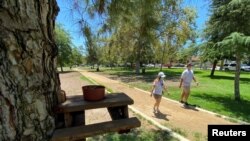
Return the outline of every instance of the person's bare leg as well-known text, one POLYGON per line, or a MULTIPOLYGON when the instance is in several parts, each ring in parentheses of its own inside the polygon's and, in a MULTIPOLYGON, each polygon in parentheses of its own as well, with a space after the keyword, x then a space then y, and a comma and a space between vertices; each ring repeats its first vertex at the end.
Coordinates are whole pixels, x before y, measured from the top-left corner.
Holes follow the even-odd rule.
POLYGON ((161 101, 161 97, 157 99, 157 109, 155 110, 159 111, 159 106, 161 101))
POLYGON ((181 102, 185 101, 183 99, 185 95, 185 91, 183 87, 182 92, 180 102, 181 102))
POLYGON ((157 105, 157 100, 156 98, 155 103, 153 109, 155 113, 156 111, 157 107, 156 109, 157 105))
POLYGON ((184 98, 186 103, 188 100, 188 99, 190 92, 190 88, 186 88, 185 93, 185 97, 184 98))
POLYGON ((158 106, 157 101, 158 98, 154 96, 155 101, 153 109, 154 114, 157 110, 157 104, 158 106))

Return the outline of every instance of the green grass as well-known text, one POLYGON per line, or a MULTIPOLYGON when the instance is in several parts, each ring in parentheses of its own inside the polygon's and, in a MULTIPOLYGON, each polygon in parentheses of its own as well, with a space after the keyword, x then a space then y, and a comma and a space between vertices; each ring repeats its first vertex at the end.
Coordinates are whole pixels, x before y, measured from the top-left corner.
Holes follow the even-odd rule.
POLYGON ((112 89, 104 87, 106 88, 108 92, 113 93, 114 91, 112 89))
POLYGON ((94 84, 93 81, 92 81, 88 78, 83 75, 80 77, 81 80, 86 81, 91 84, 94 84))
POLYGON ((125 134, 112 133, 106 134, 100 136, 96 136, 94 137, 88 138, 88 141, 167 141, 165 140, 172 141, 177 141, 178 139, 172 137, 170 133, 168 131, 160 130, 153 130, 145 129, 139 128, 141 129, 132 129, 129 133, 125 134))
MULTIPOLYGON (((234 100, 234 72, 215 71, 215 77, 210 77, 210 70, 202 70, 194 69, 195 75, 200 84, 198 87, 192 86, 190 95, 189 99, 189 103, 195 104, 200 106, 201 108, 206 109, 210 111, 245 121, 250 122, 250 109, 249 111, 250 103, 250 72, 242 72, 240 78, 240 86, 241 100, 242 101, 238 102, 234 100)), ((133 70, 117 68, 113 69, 105 68, 101 68, 101 73, 105 73, 116 76, 121 77, 130 77, 129 81, 125 79, 123 82, 128 84, 148 91, 151 90, 152 83, 156 76, 159 71, 159 68, 155 68, 147 69, 145 74, 136 75, 133 70)), ((164 68, 163 71, 166 75, 166 80, 172 80, 178 83, 173 86, 169 86, 170 95, 163 95, 166 97, 179 101, 181 90, 178 86, 179 86, 179 79, 183 69, 173 69, 175 68, 170 69, 164 68)))
MULTIPOLYGON (((84 76, 81 76, 80 79, 83 79, 81 80, 86 81, 91 84, 97 84, 97 82, 94 83, 93 81, 88 78, 84 76)), ((105 87, 105 88, 108 92, 113 93, 113 90, 111 88, 105 87)), ((101 83, 98 83, 98 85, 102 85, 101 83)), ((103 85, 103 86, 104 86, 105 85, 103 85)))
POLYGON ((202 134, 198 132, 194 132, 193 135, 195 139, 195 141, 202 141, 207 140, 207 137, 203 136, 202 135, 202 134))
POLYGON ((182 130, 184 129, 178 128, 173 128, 172 130, 177 133, 185 137, 187 137, 187 135, 186 131, 182 130))

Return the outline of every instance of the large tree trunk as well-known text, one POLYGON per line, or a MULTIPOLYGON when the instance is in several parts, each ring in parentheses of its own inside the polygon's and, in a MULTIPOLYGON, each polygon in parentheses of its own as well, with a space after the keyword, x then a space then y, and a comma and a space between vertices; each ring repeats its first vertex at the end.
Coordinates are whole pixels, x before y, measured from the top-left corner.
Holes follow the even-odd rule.
POLYGON ((160 66, 160 71, 162 71, 162 67, 165 53, 165 49, 166 47, 167 46, 163 45, 163 49, 161 61, 160 66))
POLYGON ((57 102, 56 94, 59 89, 59 84, 58 77, 56 73, 56 62, 57 48, 55 45, 53 36, 54 24, 55 18, 58 12, 58 8, 55 0, 5 0, 1 0, 0 5, 0 77, 0 141, 39 141, 49 140, 50 137, 55 127, 54 115, 52 110, 57 102))
POLYGON ((142 44, 140 40, 139 41, 136 51, 136 55, 135 66, 135 70, 136 74, 140 74, 140 68, 141 54, 141 50, 142 44))
POLYGON ((162 71, 162 67, 165 56, 165 55, 167 44, 166 42, 168 41, 168 45, 170 41, 169 42, 169 38, 167 34, 166 40, 164 42, 162 54, 161 63, 160 67, 160 71, 162 71))
POLYGON ((140 74, 140 64, 139 60, 136 60, 136 74, 140 74))
POLYGON ((212 69, 210 75, 211 77, 214 76, 215 69, 217 64, 217 60, 216 59, 213 63, 212 69))
POLYGON ((60 63, 61 72, 63 72, 63 65, 60 63))
POLYGON ((239 85, 240 77, 241 61, 241 58, 238 56, 240 56, 238 52, 236 54, 236 67, 235 76, 234 89, 235 99, 236 101, 240 101, 240 89, 239 85))

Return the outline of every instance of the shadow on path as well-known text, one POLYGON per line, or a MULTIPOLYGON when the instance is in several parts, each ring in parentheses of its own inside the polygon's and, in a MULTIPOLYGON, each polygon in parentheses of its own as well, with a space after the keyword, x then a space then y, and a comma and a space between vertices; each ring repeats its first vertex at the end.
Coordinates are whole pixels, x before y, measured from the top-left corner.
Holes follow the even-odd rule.
POLYGON ((170 120, 167 118, 167 114, 161 113, 163 112, 157 111, 159 112, 154 112, 154 117, 159 118, 157 119, 162 119, 168 121, 170 120))
POLYGON ((184 103, 183 107, 184 109, 188 109, 193 110, 198 112, 200 110, 196 109, 196 107, 200 107, 194 104, 185 105, 184 103))

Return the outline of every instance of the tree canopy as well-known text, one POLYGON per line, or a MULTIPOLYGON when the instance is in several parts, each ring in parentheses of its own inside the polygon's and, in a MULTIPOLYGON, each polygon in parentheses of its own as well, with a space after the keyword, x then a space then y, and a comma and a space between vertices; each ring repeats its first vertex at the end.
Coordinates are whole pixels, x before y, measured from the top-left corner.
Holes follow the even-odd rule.
POLYGON ((60 67, 61 67, 61 71, 63 71, 63 66, 64 66, 70 63, 70 59, 72 51, 71 47, 72 45, 71 38, 68 32, 63 29, 62 25, 57 24, 55 28, 55 41, 58 48, 58 57, 57 62, 60 67))
MULTIPOLYGON (((182 0, 138 0, 134 1, 122 0, 116 0, 114 1, 98 1, 97 3, 89 1, 86 5, 86 12, 79 6, 77 11, 83 11, 77 13, 84 13, 88 12, 91 17, 95 17, 95 11, 99 11, 102 15, 103 20, 101 29, 97 30, 93 30, 87 21, 83 18, 79 21, 82 30, 86 40, 86 46, 89 58, 89 62, 98 62, 96 56, 97 52, 100 52, 100 45, 102 50, 101 55, 105 63, 110 64, 127 64, 125 63, 135 64, 137 75, 140 71, 140 67, 145 63, 156 63, 166 64, 166 63, 176 59, 176 54, 183 46, 188 39, 194 41, 196 36, 195 31, 196 27, 194 21, 196 17, 196 13, 194 9, 189 7, 182 7, 182 0), (97 37, 103 41, 98 40, 97 37)), ((74 4, 74 6, 79 5, 74 4)))

